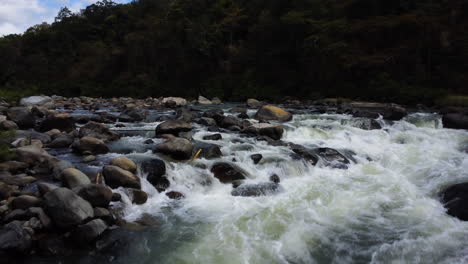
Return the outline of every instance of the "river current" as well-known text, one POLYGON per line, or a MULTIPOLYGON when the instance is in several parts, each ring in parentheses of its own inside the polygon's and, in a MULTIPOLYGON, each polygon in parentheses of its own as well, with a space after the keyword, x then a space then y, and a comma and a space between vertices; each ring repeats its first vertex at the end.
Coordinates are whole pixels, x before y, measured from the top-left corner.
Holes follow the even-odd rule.
MULTIPOLYGON (((184 200, 171 200, 163 193, 159 193, 145 179, 146 175, 139 173, 143 184, 142 189, 150 195, 148 201, 142 205, 133 205, 123 190, 116 190, 123 195, 123 203, 118 205, 125 220, 145 223, 145 227, 116 231, 111 235, 112 244, 101 240, 102 251, 75 256, 71 259, 36 259, 34 263, 50 263, 57 260, 66 263, 208 263, 236 264, 245 263, 454 263, 468 263, 468 224, 448 215, 439 200, 439 193, 451 184, 468 181, 468 131, 443 129, 440 116, 430 113, 414 113, 399 121, 392 122, 378 120, 384 128, 376 130, 361 129, 364 120, 345 115, 312 113, 301 111, 295 114, 293 120, 284 124, 285 130, 282 140, 308 147, 328 147, 354 154, 348 169, 332 168, 319 163, 315 166, 291 156, 292 151, 286 146, 272 146, 264 142, 235 133, 221 133, 223 140, 206 142, 220 145, 223 157, 213 160, 200 159, 186 162, 166 161, 168 179, 172 183, 167 191, 177 191, 186 195, 184 200), (240 197, 231 195, 232 185, 219 183, 210 172, 211 165, 218 161, 234 162, 249 174, 248 183, 267 182, 270 175, 277 174, 281 179, 282 191, 276 194, 258 197, 240 197), (249 156, 258 153, 264 156, 256 166, 249 156)), ((160 122, 147 122, 127 124, 122 128, 112 127, 126 136, 110 145, 111 153, 97 157, 103 164, 115 157, 123 155, 135 160, 161 156, 152 153, 151 148, 155 146, 142 143, 153 136, 154 129, 160 122)), ((195 124, 194 140, 213 133, 195 124)), ((78 161, 72 154, 65 152, 56 154, 71 161, 78 161)), ((101 167, 76 164, 91 170, 101 167)), ((157 144, 162 139, 153 139, 157 144)))

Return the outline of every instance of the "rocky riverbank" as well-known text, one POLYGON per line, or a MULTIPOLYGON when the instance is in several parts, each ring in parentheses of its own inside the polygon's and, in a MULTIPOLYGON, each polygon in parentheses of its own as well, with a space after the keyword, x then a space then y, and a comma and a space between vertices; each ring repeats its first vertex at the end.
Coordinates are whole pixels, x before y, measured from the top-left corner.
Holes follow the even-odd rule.
MULTIPOLYGON (((216 141, 222 140, 222 133, 235 134, 242 138, 253 138, 270 146, 286 148, 293 159, 301 160, 309 164, 343 170, 356 163, 354 151, 320 146, 313 147, 305 146, 282 140, 289 122, 300 112, 316 113, 345 114, 354 116, 354 126, 364 130, 380 130, 383 123, 401 120, 411 111, 401 105, 360 102, 341 103, 334 100, 324 100, 311 103, 288 101, 281 105, 273 105, 253 99, 231 108, 228 113, 217 107, 202 111, 196 109, 196 105, 212 106, 221 104, 220 100, 215 98, 211 100, 201 97, 198 101, 190 102, 182 98, 150 98, 146 99, 116 98, 108 99, 81 97, 74 98, 37 96, 22 99, 17 106, 1 101, 0 130, 12 132, 10 136, 2 140, 11 147, 13 155, 10 160, 0 163, 0 213, 1 219, 0 240, 0 252, 8 256, 33 254, 46 256, 69 254, 78 247, 88 250, 97 250, 96 240, 118 228, 134 228, 140 224, 126 222, 121 213, 122 193, 137 205, 146 204, 149 195, 142 187, 142 180, 147 181, 159 192, 174 200, 183 200, 186 194, 170 188, 171 182, 166 173, 166 166, 183 162, 188 163, 198 158, 216 161, 208 169, 213 177, 209 179, 232 185, 231 195, 252 197, 270 195, 283 191, 281 176, 271 173, 267 181, 253 184, 244 181, 248 178, 248 173, 238 166, 234 157, 231 162, 215 160, 224 155, 216 141), (150 117, 159 124, 153 128, 153 135, 144 142, 159 157, 142 160, 134 160, 121 156, 102 162, 96 163, 100 155, 110 154, 112 146, 122 138, 121 128, 125 128, 126 124, 147 121, 150 117), (68 151, 80 159, 76 162, 59 158, 60 154, 68 151), (201 140, 195 140, 193 136, 198 129, 209 131, 201 140), (94 166, 92 170, 86 168, 86 164, 94 166)), ((465 185, 457 185, 442 192, 441 199, 449 209, 448 214, 467 220, 465 202, 465 185)), ((451 108, 442 111, 444 126, 448 128, 468 129, 466 109, 451 108)), ((254 164, 261 163, 263 156, 257 153, 249 156, 254 164)), ((205 165, 193 163, 193 167, 205 165)))

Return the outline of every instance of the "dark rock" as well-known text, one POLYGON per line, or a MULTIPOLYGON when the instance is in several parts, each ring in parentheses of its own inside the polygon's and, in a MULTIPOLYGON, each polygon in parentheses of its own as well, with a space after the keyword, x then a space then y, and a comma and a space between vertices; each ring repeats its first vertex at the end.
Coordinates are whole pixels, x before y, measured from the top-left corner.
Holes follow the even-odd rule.
POLYGON ((254 124, 246 128, 243 132, 247 134, 262 136, 266 136, 274 140, 280 140, 284 132, 284 129, 282 125, 271 124, 263 123, 257 123, 259 124, 254 124))
POLYGON ((243 119, 247 119, 250 117, 245 113, 241 113, 237 115, 238 118, 243 119))
POLYGON ((101 219, 107 223, 108 224, 113 224, 115 223, 115 219, 111 212, 108 210, 104 208, 97 207, 95 208, 94 209, 94 217, 97 218, 101 219))
POLYGON ((44 197, 45 206, 47 214, 51 217, 55 225, 61 228, 67 228, 75 226, 80 224, 85 220, 93 217, 93 209, 89 202, 88 202, 70 190, 65 188, 58 188, 54 190, 47 193, 44 197))
POLYGON ((456 113, 447 113, 449 114, 444 114, 442 118, 443 124, 445 128, 462 129, 468 129, 468 114, 456 113))
POLYGON ((230 183, 236 180, 242 180, 246 178, 246 173, 236 166, 232 164, 224 162, 221 162, 214 164, 211 169, 211 172, 215 175, 213 176, 221 181, 219 182, 226 183, 230 183))
POLYGON ((168 134, 172 134, 173 135, 178 136, 180 132, 188 132, 192 130, 192 126, 190 123, 180 120, 170 120, 162 123, 157 126, 156 131, 156 135, 168 134))
POLYGON ((31 207, 37 207, 41 205, 42 201, 42 200, 36 197, 28 195, 22 195, 13 199, 11 203, 11 207, 14 209, 23 209, 23 210, 27 209, 31 207))
POLYGON ((253 160, 254 164, 258 164, 261 160, 264 157, 260 154, 253 154, 249 157, 253 160))
POLYGON ((144 144, 154 144, 155 143, 152 139, 148 139, 144 141, 144 144))
POLYGON ((295 144, 291 144, 290 147, 292 151, 313 165, 316 165, 319 159, 317 155, 312 151, 302 146, 295 144))
POLYGON ((47 147, 50 148, 68 148, 73 142, 73 137, 67 134, 60 134, 60 135, 54 138, 51 143, 47 144, 47 147))
POLYGON ((75 123, 74 119, 70 114, 66 113, 54 113, 56 114, 51 114, 48 116, 41 122, 40 127, 40 131, 44 131, 42 132, 48 131, 54 129, 58 129, 61 131, 70 132, 74 130, 75 128, 75 123))
POLYGON ((50 218, 46 215, 43 209, 39 207, 31 207, 25 210, 21 209, 15 209, 5 216, 4 221, 6 223, 17 220, 20 221, 25 221, 30 219, 34 217, 35 218, 39 220, 40 224, 40 229, 46 229, 51 227, 51 222, 50 218))
POLYGON ((168 188, 170 184, 169 180, 165 177, 166 171, 166 167, 165 162, 159 159, 150 159, 152 160, 147 160, 142 162, 141 167, 142 172, 146 174, 147 174, 147 179, 159 192, 163 191, 167 188, 168 188))
POLYGON ((7 115, 9 119, 17 124, 19 128, 24 129, 34 128, 36 121, 36 120, 29 108, 25 107, 12 107, 7 111, 7 115))
POLYGON ((213 118, 203 117, 201 118, 196 120, 196 124, 197 122, 198 124, 210 127, 212 126, 216 126, 216 122, 213 118))
POLYGON ((185 197, 182 193, 174 191, 172 191, 167 193, 166 192, 166 196, 170 198, 171 199, 176 200, 180 200, 185 198, 185 197))
POLYGON ((222 153, 219 146, 215 144, 205 143, 206 142, 195 141, 194 144, 193 149, 193 153, 191 154, 195 155, 200 149, 201 151, 198 157, 207 159, 211 159, 218 158, 222 156, 222 153))
POLYGON ((130 189, 132 199, 132 203, 139 205, 146 203, 146 202, 148 199, 148 194, 145 192, 141 190, 137 189, 130 189))
POLYGON ((9 120, 5 120, 0 123, 0 130, 6 130, 4 131, 13 130, 17 130, 19 128, 17 124, 14 122, 9 120))
POLYGON ((40 133, 33 130, 17 130, 15 134, 15 139, 24 138, 28 139, 29 140, 38 140, 42 142, 44 144, 49 144, 47 143, 51 142, 51 137, 48 135, 44 133, 40 133))
POLYGON ((95 219, 83 225, 78 226, 71 234, 71 238, 79 245, 84 245, 91 242, 95 241, 108 227, 106 223, 103 220, 99 219, 95 219))
POLYGON ((447 210, 447 214, 457 218, 463 221, 468 221, 468 183, 461 183, 450 186, 441 193, 441 198, 442 202, 447 210))
POLYGON ((234 126, 239 127, 239 128, 243 127, 243 121, 238 118, 234 116, 225 116, 219 123, 218 121, 218 125, 223 128, 230 128, 234 126))
POLYGON ((17 253, 23 253, 29 251, 32 245, 32 230, 27 229, 23 228, 21 221, 14 221, 3 226, 0 230, 0 250, 3 251, 17 253))
POLYGON ((11 161, 7 161, 2 163, 0 163, 0 171, 8 171, 12 173, 16 173, 20 171, 23 171, 29 167, 30 166, 26 163, 12 160, 11 161))
POLYGON ((111 201, 114 202, 120 202, 122 199, 121 195, 118 193, 112 193, 112 196, 111 201))
POLYGON ((111 189, 106 186, 102 185, 94 184, 88 184, 86 185, 82 185, 73 189, 74 192, 87 201, 94 207, 107 207, 112 199, 113 194, 111 189))
POLYGON ((203 136, 203 140, 213 140, 215 141, 220 140, 222 139, 222 135, 220 134, 211 134, 213 135, 209 135, 203 136))
POLYGON ((252 184, 243 184, 234 189, 231 193, 231 195, 236 196, 252 197, 259 196, 264 196, 273 194, 279 192, 281 189, 279 184, 271 182, 266 182, 268 183, 252 184))
POLYGON ((65 240, 63 237, 56 235, 48 235, 48 236, 41 238, 38 242, 39 254, 43 256, 62 256, 66 254, 67 250, 65 244, 65 240))
POLYGON ((141 187, 140 178, 135 175, 131 172, 124 170, 119 167, 110 165, 103 168, 102 173, 105 179, 107 185, 114 189, 120 187, 124 187, 140 189, 141 187))
POLYGON ((379 117, 381 115, 384 119, 391 120, 399 120, 407 115, 407 110, 403 107, 399 105, 393 104, 372 103, 366 102, 352 102, 345 106, 347 112, 351 113, 355 117, 361 117, 370 118, 374 119, 379 117))
POLYGON ((276 174, 274 174, 269 177, 270 182, 276 183, 276 184, 280 183, 280 177, 276 174))
POLYGON ((289 121, 292 119, 292 114, 281 108, 271 105, 265 105, 260 108, 257 112, 254 117, 255 119, 264 121, 273 120, 280 121, 284 122, 289 121))
POLYGON ((224 111, 220 109, 211 109, 209 110, 208 110, 203 113, 203 117, 207 118, 216 119, 216 117, 223 116, 224 116, 224 111))
POLYGON ((109 149, 103 141, 99 139, 91 137, 84 137, 73 143, 72 148, 75 152, 82 154, 91 154, 95 155, 100 154, 105 154, 109 152, 109 149))
MULTIPOLYGON (((128 116, 133 121, 141 121, 145 118, 146 114, 145 113, 142 109, 136 108, 125 109, 121 114, 121 116, 124 115, 128 116)), ((118 118, 121 119, 121 117, 118 118)))
POLYGON ((328 148, 318 148, 314 150, 322 159, 325 163, 325 165, 330 166, 334 168, 345 169, 347 168, 347 164, 351 163, 350 162, 347 158, 338 151, 334 149, 328 148))
POLYGON ((90 137, 99 139, 105 142, 109 142, 117 140, 120 138, 120 135, 110 130, 106 125, 99 123, 91 121, 92 122, 89 122, 84 126, 80 128, 79 135, 80 138, 86 137, 90 137))
POLYGON ((197 113, 190 111, 190 109, 184 108, 179 108, 181 109, 177 109, 176 114, 176 119, 181 121, 190 122, 195 118, 198 116, 197 113))
POLYGON ((154 151, 157 152, 167 155, 171 157, 176 160, 186 160, 191 158, 193 147, 192 143, 189 140, 181 138, 172 138, 162 143, 157 145, 154 151))
POLYGON ((0 201, 8 199, 17 188, 14 188, 14 186, 8 185, 2 182, 0 182, 0 201))
POLYGON ((212 132, 220 132, 221 131, 220 128, 219 128, 216 126, 211 126, 207 128, 207 131, 212 132))

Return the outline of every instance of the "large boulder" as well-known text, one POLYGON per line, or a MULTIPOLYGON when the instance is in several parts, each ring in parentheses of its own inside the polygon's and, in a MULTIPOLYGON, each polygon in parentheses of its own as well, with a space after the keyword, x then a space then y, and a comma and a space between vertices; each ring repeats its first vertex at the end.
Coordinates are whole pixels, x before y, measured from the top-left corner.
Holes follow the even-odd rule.
POLYGON ((197 141, 195 141, 194 144, 193 153, 191 154, 195 155, 200 149, 201 151, 198 157, 203 158, 209 159, 213 159, 218 158, 222 156, 222 153, 219 145, 208 143, 197 141))
POLYGON ((15 253, 23 253, 28 252, 32 245, 32 236, 33 232, 31 229, 23 228, 22 222, 18 221, 14 221, 10 223, 3 226, 0 230, 0 251, 3 251, 15 253))
POLYGON ((91 137, 84 137, 76 141, 72 146, 73 150, 78 153, 83 154, 90 154, 94 155, 101 154, 105 154, 109 152, 109 149, 103 141, 99 139, 91 137))
POLYGON ((187 100, 183 98, 177 97, 166 97, 168 98, 163 98, 162 103, 164 106, 169 107, 178 107, 187 105, 187 100))
POLYGON ((52 107, 54 104, 54 102, 52 98, 47 96, 29 96, 31 97, 26 97, 21 99, 20 101, 20 105, 25 106, 39 106, 52 107))
POLYGON ((105 125, 101 123, 90 121, 84 126, 80 128, 79 132, 79 136, 80 138, 87 137, 91 137, 99 139, 104 141, 105 142, 109 142, 117 140, 120 138, 120 135, 112 131, 105 125))
POLYGON ((92 242, 98 238, 108 227, 106 223, 102 220, 100 219, 96 219, 84 224, 79 226, 71 232, 71 238, 79 245, 85 245, 88 243, 92 242))
POLYGON ((284 122, 289 121, 292 119, 292 114, 283 109, 282 108, 271 105, 265 105, 260 108, 255 115, 254 118, 258 120, 266 120, 264 121, 272 120, 284 122))
POLYGON ((338 151, 334 149, 330 148, 317 148, 313 150, 321 159, 324 164, 324 165, 334 167, 332 168, 346 169, 350 163, 350 161, 342 154, 338 151))
POLYGON ((113 165, 121 168, 128 171, 135 173, 137 169, 137 165, 131 160, 126 157, 122 157, 124 156, 115 158, 111 161, 111 165, 113 165))
POLYGON ((253 108, 257 108, 262 106, 263 104, 263 103, 255 99, 251 98, 249 98, 246 103, 248 107, 253 108))
POLYGON ((27 209, 31 207, 35 207, 40 206, 42 202, 41 199, 38 198, 34 196, 28 195, 22 195, 15 198, 11 201, 11 205, 12 209, 27 209))
POLYGON ((241 180, 245 179, 247 174, 241 169, 234 165, 229 163, 223 162, 218 162, 220 163, 216 163, 212 166, 211 171, 218 180, 223 183, 231 183, 234 181, 241 180))
POLYGON ((154 151, 160 153, 167 155, 176 160, 185 160, 190 159, 192 155, 193 147, 192 143, 188 140, 183 138, 172 138, 162 143, 157 145, 154 151))
POLYGON ((448 214, 457 218, 464 221, 468 221, 468 183, 459 183, 461 184, 456 184, 445 189, 441 194, 441 198, 442 202, 447 209, 447 214, 448 214))
POLYGON ((112 190, 108 187, 104 185, 92 184, 88 184, 86 185, 82 185, 73 189, 74 192, 87 201, 94 207, 107 207, 111 201, 112 197, 112 190))
POLYGON ((316 165, 319 159, 318 155, 313 151, 300 145, 294 144, 290 144, 290 147, 293 152, 301 158, 310 163, 313 165, 316 165))
POLYGON ((279 184, 271 182, 264 182, 266 183, 252 184, 243 184, 234 189, 231 193, 231 195, 236 196, 252 197, 259 196, 264 196, 273 194, 278 192, 281 190, 281 186, 279 184))
POLYGON ((147 175, 147 180, 160 192, 165 190, 169 187, 170 183, 166 176, 166 167, 165 162, 159 159, 149 159, 151 160, 146 160, 142 162, 141 167, 142 172, 147 175))
POLYGON ((42 131, 49 131, 53 129, 57 129, 61 131, 70 132, 74 130, 75 128, 75 123, 74 119, 70 114, 66 113, 55 113, 49 115, 41 122, 40 129, 42 131))
POLYGON ((16 123, 20 129, 27 129, 34 128, 36 121, 36 120, 30 109, 26 107, 12 107, 7 111, 7 115, 9 119, 16 123))
POLYGON ((54 157, 49 154, 43 149, 33 145, 29 145, 29 146, 20 147, 16 149, 16 160, 20 162, 23 162, 30 165, 36 166, 41 165, 47 167, 49 167, 51 164, 55 159, 54 157))
POLYGON ((85 200, 76 194, 72 191, 66 188, 58 188, 49 192, 44 196, 45 208, 47 213, 51 218, 55 225, 61 228, 69 228, 80 224, 86 220, 94 216, 93 209, 89 202, 85 200))
POLYGON ((447 113, 449 114, 444 114, 442 118, 443 124, 445 128, 462 129, 468 129, 468 114, 458 113, 447 113))
POLYGON ((88 176, 82 172, 74 168, 68 168, 62 171, 62 181, 66 187, 70 188, 71 189, 79 186, 82 185, 90 184, 91 182, 88 176))
POLYGON ((171 134, 177 136, 182 132, 188 132, 192 130, 192 125, 189 123, 185 121, 179 120, 170 120, 164 122, 160 124, 156 127, 156 135, 171 134))
POLYGON ((243 132, 249 134, 261 136, 267 136, 274 140, 280 140, 284 132, 284 129, 282 125, 263 123, 258 123, 250 126, 246 128, 243 132))
POLYGON ((102 171, 105 180, 107 185, 114 189, 119 187, 123 187, 140 189, 141 187, 140 179, 134 174, 119 167, 110 165, 104 167, 102 171))
POLYGON ((72 136, 68 134, 61 134, 54 135, 54 139, 50 143, 46 145, 49 148, 68 148, 72 143, 73 145, 74 140, 73 136, 72 136))

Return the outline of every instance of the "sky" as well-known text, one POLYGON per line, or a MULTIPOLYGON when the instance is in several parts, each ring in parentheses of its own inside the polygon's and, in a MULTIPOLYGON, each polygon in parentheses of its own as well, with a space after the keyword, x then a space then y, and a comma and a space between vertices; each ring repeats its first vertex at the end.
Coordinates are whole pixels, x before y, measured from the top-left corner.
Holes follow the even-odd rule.
MULTIPOLYGON (((22 33, 31 26, 45 22, 52 23, 61 7, 68 7, 71 11, 76 12, 85 7, 93 3, 97 2, 97 0, 0 0, 0 36, 11 34, 17 34, 22 33)), ((129 2, 132 0, 113 0, 117 3, 124 3, 129 2)))

